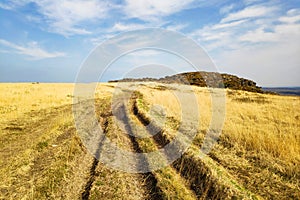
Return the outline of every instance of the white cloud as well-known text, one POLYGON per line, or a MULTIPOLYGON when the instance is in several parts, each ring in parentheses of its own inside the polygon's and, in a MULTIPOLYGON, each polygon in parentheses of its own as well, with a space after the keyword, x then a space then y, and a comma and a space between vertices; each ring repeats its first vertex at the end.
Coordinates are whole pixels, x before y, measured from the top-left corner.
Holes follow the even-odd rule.
POLYGON ((277 21, 276 25, 272 25, 266 26, 262 25, 255 30, 248 31, 247 33, 238 38, 242 41, 246 41, 255 43, 260 42, 276 42, 280 43, 285 42, 290 42, 294 43, 295 42, 299 44, 300 44, 300 10, 298 10, 292 9, 294 10, 289 10, 286 14, 286 15, 279 17, 278 21, 274 20, 276 23, 277 21), (269 31, 264 30, 267 28, 269 31), (282 23, 277 23, 280 22, 282 23))
POLYGON ((259 42, 275 42, 279 39, 275 32, 265 32, 263 28, 259 28, 253 31, 250 31, 243 35, 239 37, 240 42, 241 41, 245 41, 254 43, 259 42))
POLYGON ((234 41, 230 41, 236 39, 236 31, 238 31, 250 25, 246 22, 248 22, 248 20, 244 20, 237 21, 226 23, 221 23, 209 25, 204 27, 189 34, 189 36, 195 39, 209 51, 212 50, 222 47, 231 48, 236 48, 236 45, 234 41))
POLYGON ((204 41, 219 40, 228 36, 230 36, 230 32, 224 31, 223 32, 219 31, 213 34, 207 33, 202 33, 202 40, 204 41))
POLYGON ((247 7, 246 8, 237 12, 233 13, 231 13, 226 17, 221 20, 222 23, 227 22, 235 21, 236 20, 247 19, 251 18, 260 17, 269 16, 270 13, 274 11, 274 7, 269 7, 257 5, 253 6, 247 7))
POLYGON ((27 0, 9 0, 11 1, 7 1, 4 3, 5 2, 0 2, 0 8, 8 10, 12 10, 16 8, 24 5, 30 1, 27 0))
POLYGON ((253 1, 250 6, 247 6, 241 10, 226 14, 218 23, 208 25, 191 33, 190 36, 197 40, 209 53, 215 61, 221 71, 252 79, 262 86, 295 86, 300 85, 299 75, 300 71, 300 59, 299 55, 300 49, 300 9, 292 9, 287 11, 279 5, 273 4, 256 4, 253 1))
MULTIPOLYGON (((212 5, 219 0, 204 1, 206 0, 187 0, 183 1, 179 0, 165 0, 161 1, 145 0, 122 0, 119 4, 114 1, 104 0, 62 0, 58 1, 48 0, 12 0, 6 3, 0 3, 0 7, 7 9, 11 9, 16 10, 25 5, 30 3, 34 3, 37 9, 36 11, 41 15, 35 15, 27 14, 26 19, 40 25, 43 30, 60 34, 65 36, 78 35, 85 35, 97 33, 97 27, 93 27, 93 23, 98 25, 107 20, 115 14, 120 18, 120 22, 115 24, 111 30, 101 30, 102 33, 125 31, 133 30, 145 27, 163 27, 169 22, 166 22, 164 17, 171 16, 172 14, 180 12, 187 9, 212 5), (127 19, 132 19, 137 18, 144 21, 142 24, 122 23, 122 20, 127 19)), ((184 28, 185 25, 180 24, 176 25, 168 26, 168 29, 178 31, 184 28)))
POLYGON ((124 8, 124 13, 130 18, 137 18, 141 19, 145 21, 154 21, 158 19, 156 18, 167 16, 178 12, 188 8, 195 1, 193 0, 187 0, 183 1, 179 0, 164 0, 160 1, 146 0, 141 1, 133 0, 126 0, 126 4, 124 8))
POLYGON ((151 23, 142 23, 144 24, 136 23, 127 23, 117 22, 119 23, 115 23, 112 27, 107 29, 103 29, 99 37, 95 37, 88 40, 93 43, 94 46, 98 45, 106 40, 111 38, 115 36, 121 32, 132 31, 145 28, 151 27, 155 26, 151 23))
POLYGON ((224 6, 220 9, 219 13, 220 11, 220 14, 226 14, 230 12, 235 6, 235 4, 232 4, 224 6))
POLYGON ((87 34, 92 33, 84 28, 84 22, 102 19, 106 17, 107 13, 110 8, 109 4, 104 1, 90 0, 87 1, 83 0, 63 0, 59 1, 46 0, 42 1, 36 1, 37 5, 39 5, 39 11, 46 17, 51 29, 55 32, 65 35, 82 34, 87 34))
POLYGON ((181 23, 182 24, 175 24, 169 25, 165 27, 166 29, 174 31, 179 31, 177 32, 181 31, 189 25, 186 23, 185 24, 181 23))
POLYGON ((234 27, 246 22, 248 20, 246 19, 242 20, 226 23, 220 23, 212 26, 211 29, 213 30, 227 28, 234 27))
POLYGON ((259 4, 257 5, 252 5, 235 12, 229 13, 217 23, 208 25, 192 33, 189 35, 196 39, 206 47, 208 51, 217 50, 215 49, 224 50, 224 49, 229 50, 241 48, 246 45, 242 42, 270 42, 277 41, 278 37, 269 30, 267 29, 274 29, 270 26, 274 23, 273 22, 278 20, 275 12, 279 9, 274 5, 270 5, 268 6, 259 4))
POLYGON ((283 16, 279 18, 279 21, 285 23, 295 23, 300 22, 300 10, 296 9, 292 9, 288 11, 286 16, 283 16))
MULTIPOLYGON (((62 0, 58 1, 48 0, 23 0, 19 1, 13 0, 6 4, 0 4, 0 7, 7 9, 16 9, 29 3, 35 3, 38 8, 37 12, 38 12, 42 15, 41 20, 48 25, 47 31, 58 33, 67 36, 77 34, 90 34, 92 30, 87 30, 85 23, 90 22, 98 22, 95 20, 101 20, 106 18, 108 12, 115 7, 108 1, 90 0, 62 0)), ((27 20, 34 20, 35 22, 39 22, 39 19, 35 16, 27 16, 27 20)))
POLYGON ((32 59, 36 60, 48 58, 62 57, 65 56, 65 53, 61 52, 48 52, 48 51, 41 48, 37 43, 38 42, 31 42, 29 43, 25 46, 18 45, 2 39, 0 39, 0 45, 4 46, 12 50, 9 51, 5 50, 2 51, 13 53, 15 53, 27 56, 32 59))
POLYGON ((143 24, 131 24, 127 23, 129 24, 121 23, 117 23, 109 30, 112 32, 128 31, 144 28, 147 26, 143 24))
POLYGON ((87 41, 91 42, 94 46, 98 46, 99 45, 105 41, 109 39, 114 37, 115 36, 117 35, 113 34, 103 34, 105 35, 101 35, 101 36, 88 39, 87 41))
POLYGON ((11 6, 0 2, 0 8, 8 10, 12 9, 12 7, 11 6))
MULTIPOLYGON (((0 3, 0 7, 7 9, 16 9, 30 3, 36 3, 38 10, 42 17, 39 16, 42 22, 48 25, 47 31, 58 33, 67 36, 78 34, 84 35, 85 34, 91 34, 94 30, 88 28, 92 27, 84 24, 86 23, 90 25, 93 21, 99 24, 99 20, 104 20, 110 17, 110 11, 116 11, 120 15, 130 19, 133 18, 138 18, 145 21, 150 22, 150 24, 144 24, 152 27, 157 27, 166 23, 162 21, 162 17, 168 16, 189 8, 193 5, 197 4, 199 6, 208 4, 203 1, 189 0, 184 1, 176 0, 165 0, 161 1, 145 0, 141 1, 131 0, 125 0, 124 5, 120 6, 108 0, 62 0, 58 1, 48 0, 13 0, 7 3, 0 3)), ((144 26, 140 24, 132 24, 116 23, 112 31, 123 31, 134 30, 144 26)), ((40 22, 36 16, 26 16, 27 20, 36 22, 40 22)), ((179 26, 174 28, 180 28, 179 26)))

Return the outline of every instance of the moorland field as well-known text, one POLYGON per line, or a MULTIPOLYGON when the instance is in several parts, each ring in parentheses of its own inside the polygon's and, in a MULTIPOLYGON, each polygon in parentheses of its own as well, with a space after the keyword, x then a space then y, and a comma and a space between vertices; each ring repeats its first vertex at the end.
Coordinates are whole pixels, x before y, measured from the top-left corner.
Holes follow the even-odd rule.
MULTIPOLYGON (((147 82, 138 84, 129 101, 117 107, 124 113, 124 118, 118 119, 112 113, 111 102, 119 83, 98 83, 95 91, 94 102, 96 110, 95 115, 107 138, 123 149, 134 152, 151 152, 163 147, 173 139, 182 119, 182 103, 187 112, 198 111, 199 122, 196 127, 197 134, 189 148, 183 155, 170 165, 161 169, 145 173, 129 173, 112 169, 93 157, 83 144, 74 124, 73 105, 79 103, 73 93, 75 84, 59 83, 0 83, 0 199, 300 199, 300 97, 257 93, 238 90, 225 89, 225 119, 221 133, 212 149, 204 156, 199 151, 210 126, 213 106, 211 95, 224 89, 210 89, 203 87, 147 82), (135 138, 127 133, 137 131, 151 135, 146 127, 152 121, 160 130, 157 135, 144 138, 135 138), (178 102, 178 94, 192 93, 196 97, 198 106, 196 107, 188 102, 178 102), (126 129, 119 128, 117 120, 126 125, 126 129), (164 123, 160 123, 160 118, 164 118, 164 123)), ((129 88, 136 83, 127 83, 129 88)))

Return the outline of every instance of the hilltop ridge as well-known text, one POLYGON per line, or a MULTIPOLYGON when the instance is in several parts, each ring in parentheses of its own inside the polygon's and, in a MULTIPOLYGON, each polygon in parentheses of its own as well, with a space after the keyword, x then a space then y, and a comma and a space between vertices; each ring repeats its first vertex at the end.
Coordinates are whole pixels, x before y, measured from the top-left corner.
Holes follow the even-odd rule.
POLYGON ((261 87, 257 86, 256 82, 233 75, 226 74, 224 73, 222 74, 214 72, 209 72, 200 71, 196 72, 187 72, 164 77, 162 78, 126 78, 119 80, 112 80, 108 82, 150 82, 173 83, 188 84, 203 87, 212 87, 221 88, 223 87, 237 90, 241 90, 260 93, 265 93, 261 87))

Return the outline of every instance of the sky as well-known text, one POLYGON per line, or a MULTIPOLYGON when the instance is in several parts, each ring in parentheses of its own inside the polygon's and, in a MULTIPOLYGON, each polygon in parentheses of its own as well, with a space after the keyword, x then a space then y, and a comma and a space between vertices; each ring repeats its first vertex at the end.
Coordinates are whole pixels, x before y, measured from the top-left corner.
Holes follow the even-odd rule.
MULTIPOLYGON (((260 86, 270 87, 281 86, 300 86, 300 0, 294 0, 183 0, 63 0, 0 0, 0 82, 75 82, 80 69, 93 50, 106 41, 130 31, 139 30, 146 28, 159 28, 177 32, 194 41, 204 50, 216 66, 217 72, 232 74, 253 80, 260 86)), ((120 58, 107 72, 105 81, 124 77, 136 70, 139 74, 142 70, 147 75, 161 69, 163 75, 188 71, 191 69, 187 62, 181 60, 165 52, 151 50, 129 53, 126 58, 120 58), (147 69, 153 67, 152 71, 147 69)))

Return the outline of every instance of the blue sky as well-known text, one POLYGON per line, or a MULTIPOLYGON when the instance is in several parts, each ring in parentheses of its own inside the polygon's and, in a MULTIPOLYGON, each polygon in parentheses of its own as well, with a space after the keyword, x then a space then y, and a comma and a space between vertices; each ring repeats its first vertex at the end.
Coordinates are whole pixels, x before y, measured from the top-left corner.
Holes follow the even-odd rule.
MULTIPOLYGON (((81 65, 92 50, 104 41, 118 34, 128 31, 151 27, 157 27, 177 31, 194 40, 205 49, 217 66, 219 71, 236 75, 254 80, 261 86, 300 86, 300 0, 243 0, 239 1, 227 0, 213 0, 209 1, 201 0, 165 0, 161 1, 147 0, 47 0, 1 0, 0 5, 0 82, 22 82, 26 81, 55 82, 74 82, 81 65)), ((186 67, 183 62, 178 61, 183 69, 177 66, 177 72, 187 71, 186 67)), ((108 77, 113 79, 119 77, 114 69, 108 77)), ((150 57, 154 52, 147 51, 142 55, 150 57)), ((118 71, 129 74, 128 69, 124 67, 118 71)), ((150 63, 143 63, 145 67, 150 63)))

